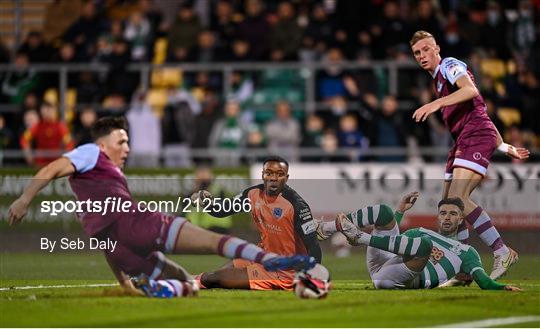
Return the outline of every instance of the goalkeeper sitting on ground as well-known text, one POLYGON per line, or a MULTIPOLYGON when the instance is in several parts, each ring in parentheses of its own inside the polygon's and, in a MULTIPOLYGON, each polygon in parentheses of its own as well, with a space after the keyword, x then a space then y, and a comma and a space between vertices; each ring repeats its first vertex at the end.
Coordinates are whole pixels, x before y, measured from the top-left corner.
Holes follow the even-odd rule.
POLYGON ((406 195, 401 199, 397 211, 393 214, 391 208, 384 204, 366 207, 347 215, 340 213, 334 221, 318 223, 317 233, 320 239, 328 238, 334 233, 338 231, 344 234, 351 245, 367 245, 367 266, 375 288, 380 289, 428 289, 437 287, 461 272, 470 274, 474 280, 482 289, 497 290, 520 291, 519 288, 498 283, 488 276, 482 266, 480 256, 472 246, 466 245, 454 240, 459 226, 463 220, 463 202, 458 198, 448 198, 440 201, 438 207, 438 219, 439 233, 423 228, 417 228, 409 230, 401 234, 398 227, 405 211, 412 207, 418 196, 418 192, 413 192, 406 195), (363 232, 358 228, 375 225, 371 234, 363 232))

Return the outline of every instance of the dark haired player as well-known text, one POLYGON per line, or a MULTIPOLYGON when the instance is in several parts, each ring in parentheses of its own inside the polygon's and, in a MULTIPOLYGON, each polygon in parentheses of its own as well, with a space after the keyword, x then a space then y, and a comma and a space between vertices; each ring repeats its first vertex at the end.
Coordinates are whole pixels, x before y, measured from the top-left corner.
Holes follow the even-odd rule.
POLYGON ((464 203, 465 222, 459 228, 458 239, 464 243, 468 240, 469 234, 466 222, 472 225, 484 243, 492 249, 494 254, 494 264, 490 277, 496 279, 505 274, 509 267, 519 259, 516 252, 506 246, 497 230, 493 225, 488 214, 471 200, 470 196, 486 174, 490 159, 495 149, 502 151, 512 158, 519 159, 526 159, 529 155, 529 150, 522 148, 518 148, 505 143, 486 112, 486 105, 475 84, 473 75, 465 63, 454 58, 449 57, 442 59, 440 55, 440 48, 431 34, 424 31, 416 31, 413 36, 410 43, 415 59, 422 68, 430 73, 433 78, 437 99, 421 107, 414 112, 413 117, 417 122, 425 121, 431 113, 441 110, 443 119, 448 127, 455 141, 455 145, 449 152, 446 169, 443 193, 443 198, 452 197, 460 197, 464 203))
POLYGON ((402 198, 394 215, 389 206, 383 204, 363 208, 347 215, 340 213, 333 222, 318 222, 318 231, 322 237, 326 237, 338 231, 344 234, 352 245, 367 245, 366 257, 368 270, 375 288, 380 289, 426 289, 435 288, 445 283, 460 272, 470 274, 481 289, 518 291, 521 289, 511 286, 497 283, 487 275, 482 266, 480 256, 473 247, 455 240, 459 226, 463 221, 464 203, 458 198, 449 198, 441 200, 438 205, 438 233, 428 229, 420 228, 411 229, 400 235, 399 224, 405 212, 413 206, 418 196, 418 192, 412 192, 402 198), (370 234, 362 232, 359 227, 374 226, 370 234))
POLYGON ((240 239, 211 232, 191 224, 183 218, 171 216, 158 212, 141 212, 133 201, 122 169, 129 152, 127 128, 126 121, 122 118, 107 117, 96 121, 91 131, 94 143, 85 144, 66 154, 38 171, 25 191, 9 208, 9 224, 18 223, 25 215, 30 203, 42 188, 55 179, 68 176, 71 187, 79 201, 105 202, 110 197, 131 201, 131 207, 125 211, 105 214, 89 211, 78 214, 85 231, 89 236, 104 240, 109 239, 117 242, 115 250, 105 250, 105 256, 120 285, 127 291, 133 293, 141 292, 136 289, 129 276, 143 276, 145 279, 141 287, 147 295, 156 297, 189 296, 195 294, 198 288, 191 277, 182 267, 167 259, 162 253, 215 253, 228 258, 239 258, 260 263, 266 270, 295 269, 304 269, 315 265, 308 257, 302 256, 281 257, 240 239))
MULTIPOLYGON (((321 260, 321 250, 317 240, 315 223, 308 205, 294 190, 287 185, 289 165, 287 161, 280 157, 275 156, 264 159, 262 176, 263 184, 253 186, 243 191, 237 198, 249 199, 253 221, 259 232, 261 240, 259 245, 264 251, 285 255, 299 254, 312 256, 319 264, 321 260)), ((290 271, 268 272, 260 264, 240 259, 235 259, 217 271, 202 273, 197 277, 203 286, 209 288, 227 288, 265 290, 279 289, 292 290, 294 272, 290 271)), ((195 196, 202 198, 211 197, 207 191, 199 191, 195 196)), ((230 216, 233 212, 212 213, 217 217, 230 216)))

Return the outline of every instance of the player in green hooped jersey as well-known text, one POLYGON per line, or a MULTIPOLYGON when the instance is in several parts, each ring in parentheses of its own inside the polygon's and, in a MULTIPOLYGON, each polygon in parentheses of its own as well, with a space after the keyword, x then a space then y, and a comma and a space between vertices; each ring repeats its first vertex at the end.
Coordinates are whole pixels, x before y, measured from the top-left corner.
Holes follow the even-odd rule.
POLYGON ((399 226, 404 213, 413 206, 418 196, 418 192, 413 192, 403 196, 394 214, 389 206, 382 204, 363 208, 348 214, 339 214, 335 221, 319 222, 317 229, 319 239, 325 239, 338 231, 344 234, 351 245, 367 245, 367 266, 374 285, 378 289, 425 289, 436 288, 461 272, 470 274, 474 280, 482 289, 497 290, 520 291, 521 289, 513 286, 501 284, 491 279, 484 270, 478 252, 471 246, 463 244, 456 240, 458 227, 464 219, 463 215, 464 205, 460 198, 449 198, 441 200, 438 206, 438 232, 423 228, 411 229, 400 235, 399 226), (374 225, 371 234, 363 232, 359 228, 374 225))

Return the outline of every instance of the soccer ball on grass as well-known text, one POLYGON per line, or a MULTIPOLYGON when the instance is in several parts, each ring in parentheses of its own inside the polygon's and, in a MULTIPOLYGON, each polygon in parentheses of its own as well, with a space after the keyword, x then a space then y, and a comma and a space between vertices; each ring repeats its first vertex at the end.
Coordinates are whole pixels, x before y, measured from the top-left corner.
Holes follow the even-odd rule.
POLYGON ((321 299, 326 297, 331 287, 330 275, 328 270, 324 266, 317 264, 313 268, 307 271, 301 271, 296 273, 293 282, 294 292, 297 297, 304 299, 321 299))

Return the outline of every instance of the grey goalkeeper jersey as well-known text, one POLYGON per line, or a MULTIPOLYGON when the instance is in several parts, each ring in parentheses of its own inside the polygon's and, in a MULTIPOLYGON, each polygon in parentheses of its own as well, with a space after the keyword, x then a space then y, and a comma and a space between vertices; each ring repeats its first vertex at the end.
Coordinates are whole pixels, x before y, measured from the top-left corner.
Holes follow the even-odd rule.
POLYGON ((505 286, 497 283, 489 278, 482 267, 481 259, 477 251, 473 247, 466 245, 428 229, 420 228, 415 228, 402 233, 409 237, 425 237, 432 241, 433 246, 430 258, 420 275, 420 288, 434 288, 447 281, 458 273, 462 272, 470 274, 482 289, 501 289, 505 286))

